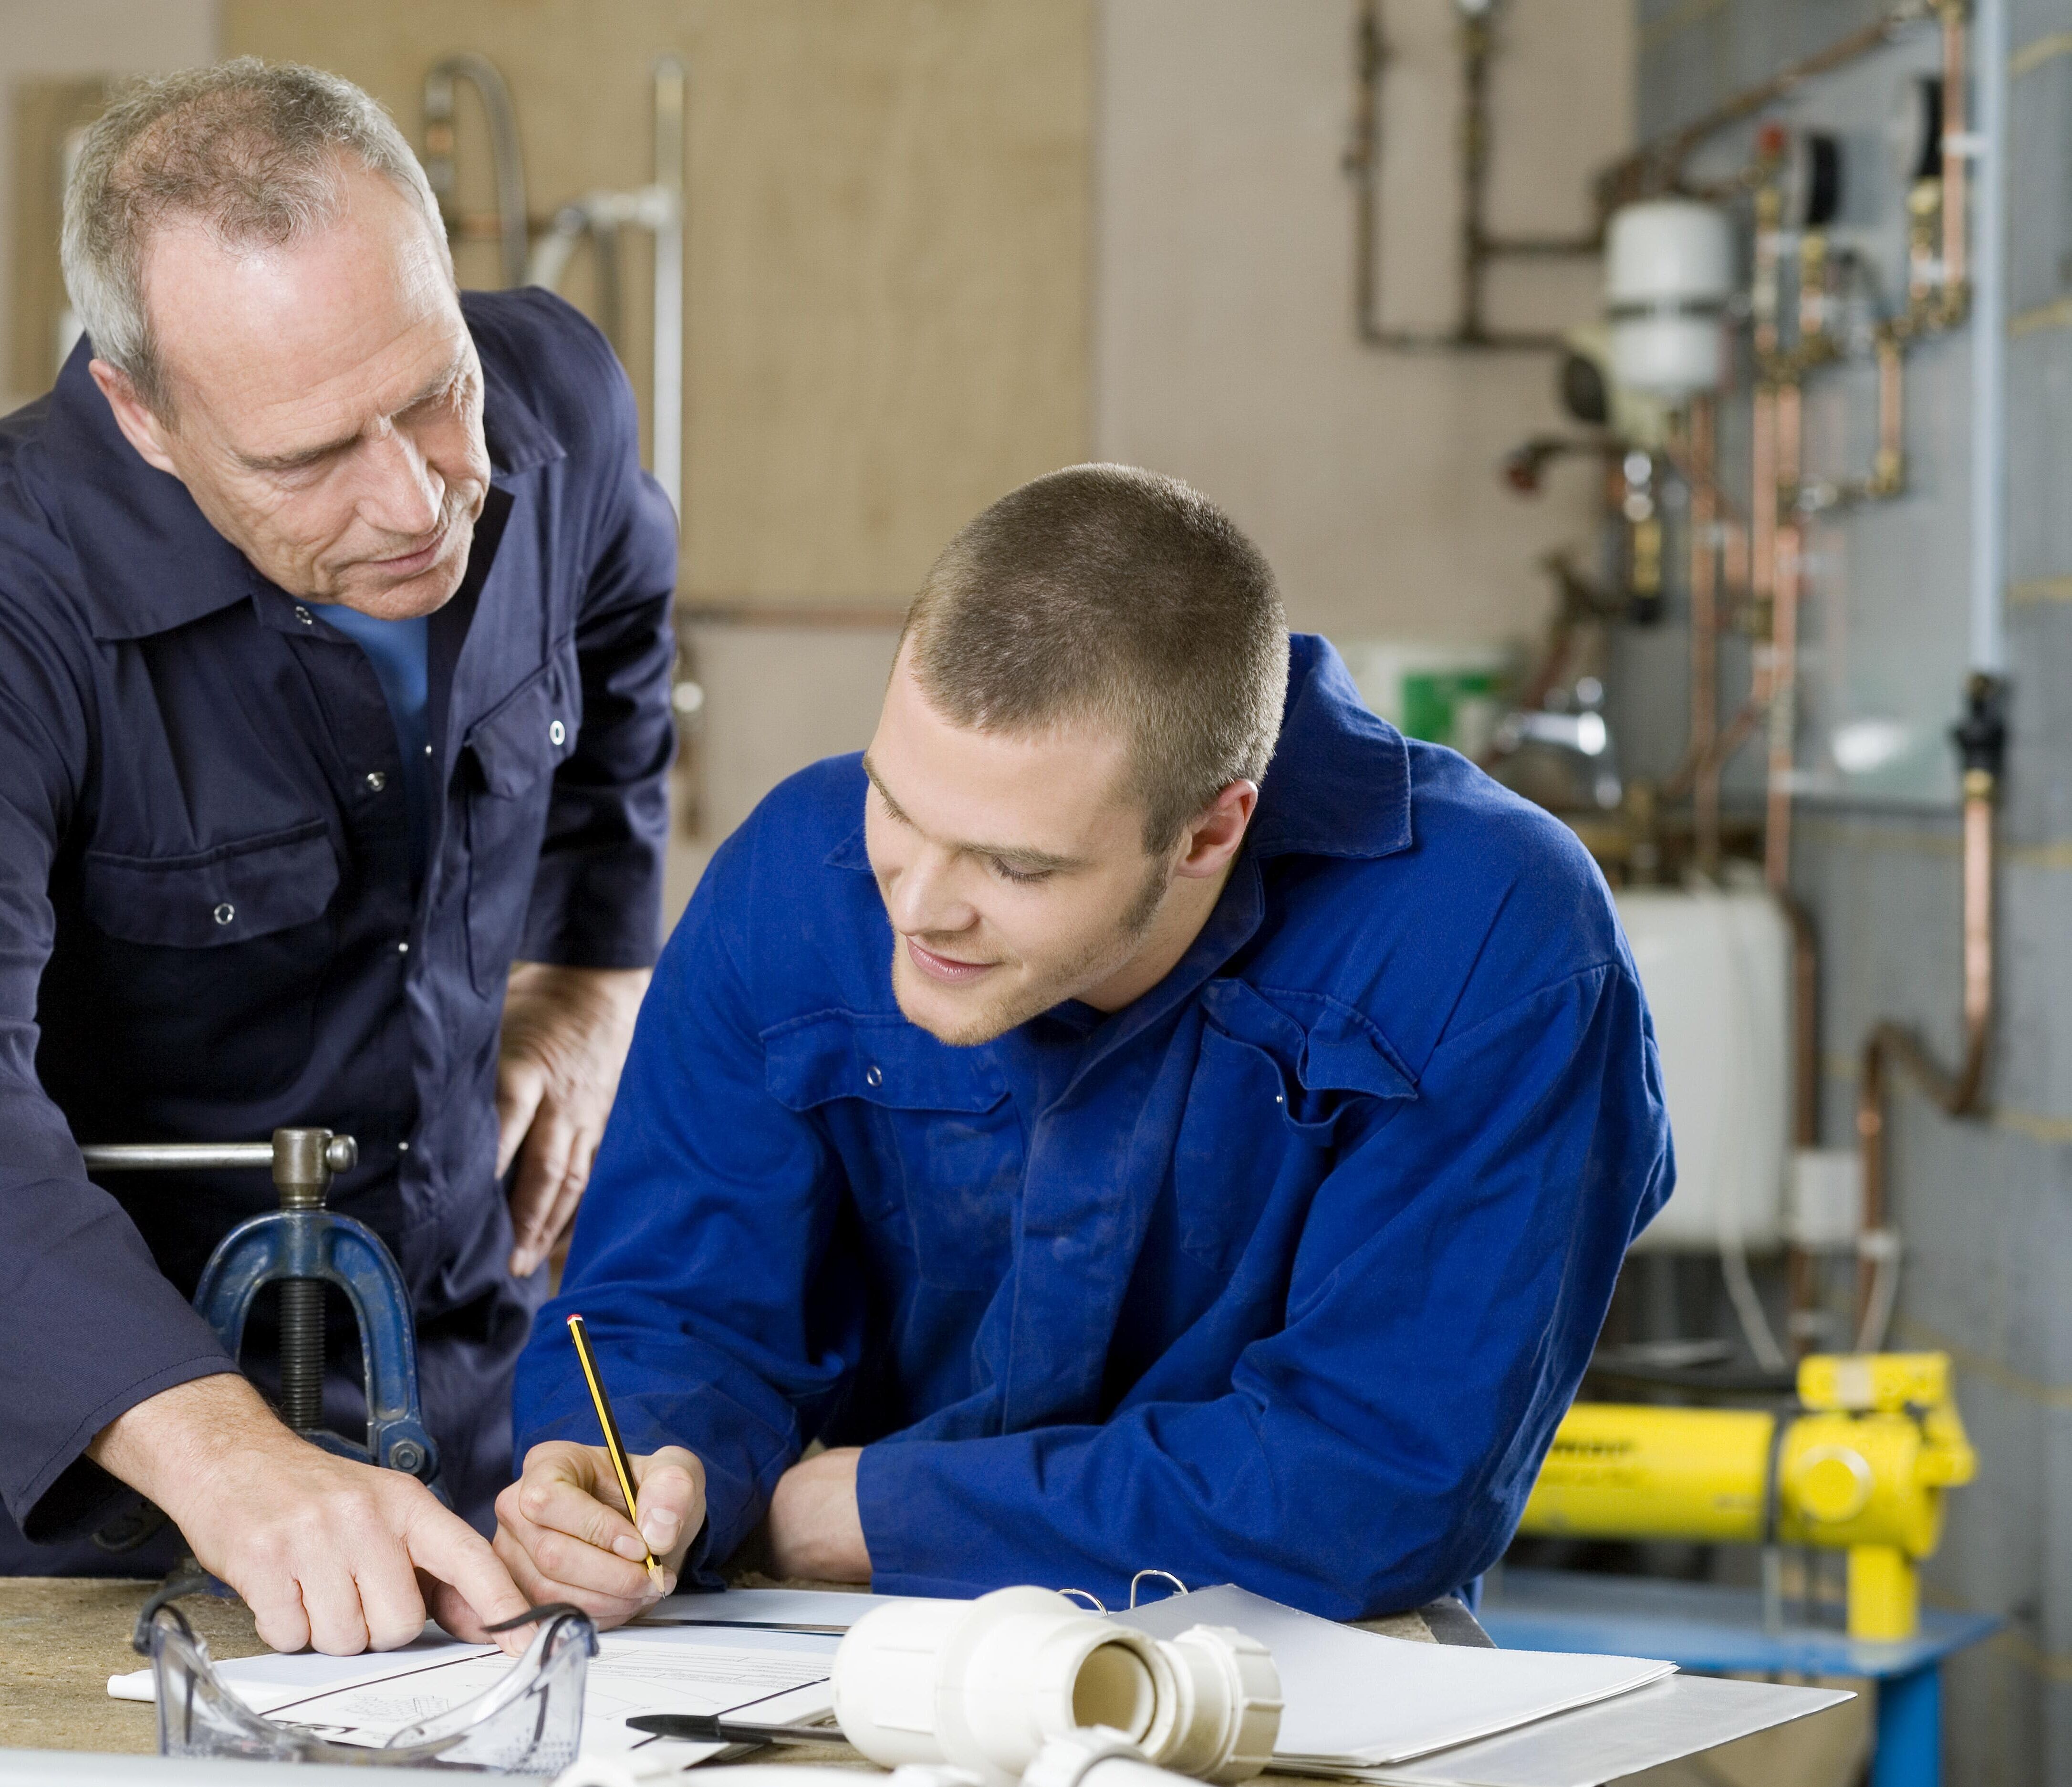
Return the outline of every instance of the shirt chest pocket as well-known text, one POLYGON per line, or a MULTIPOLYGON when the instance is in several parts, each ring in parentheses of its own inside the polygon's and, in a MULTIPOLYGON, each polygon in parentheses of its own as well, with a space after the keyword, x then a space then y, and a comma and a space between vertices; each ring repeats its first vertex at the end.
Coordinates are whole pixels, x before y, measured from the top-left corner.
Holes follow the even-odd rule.
POLYGON ((1213 982, 1202 991, 1205 1028, 1174 1152, 1173 1185, 1181 1248, 1223 1274, 1235 1268, 1262 1220, 1277 1204, 1286 1222, 1299 1222, 1310 1196, 1347 1146, 1417 1096, 1415 1082, 1379 1029, 1358 1011, 1326 994, 1276 991, 1272 996, 1235 980, 1213 982))
POLYGON ((1004 1077, 985 1051, 952 1049, 899 1018, 832 1012, 791 1021, 763 1033, 767 1088, 778 1102, 820 1123, 842 1161, 853 1198, 864 1222, 878 1237, 913 1255, 922 1279, 945 1287, 992 1287, 1010 1263, 1024 1164, 1022 1138, 1004 1077))
POLYGON ((471 979, 478 993, 488 996, 499 989, 520 947, 549 812, 554 771, 574 752, 582 717, 582 688, 572 643, 564 646, 500 704, 468 729, 463 745, 476 772, 467 793, 466 829, 467 861, 467 930, 471 979))
POLYGON ((96 934, 97 983, 121 1002, 101 1028, 111 1075, 146 1093, 220 1093, 226 1085, 256 1095, 290 1084, 306 1064, 312 1042, 316 998, 336 945, 330 908, 340 880, 338 858, 323 820, 318 820, 182 857, 143 857, 89 851, 80 861, 80 908, 96 934))

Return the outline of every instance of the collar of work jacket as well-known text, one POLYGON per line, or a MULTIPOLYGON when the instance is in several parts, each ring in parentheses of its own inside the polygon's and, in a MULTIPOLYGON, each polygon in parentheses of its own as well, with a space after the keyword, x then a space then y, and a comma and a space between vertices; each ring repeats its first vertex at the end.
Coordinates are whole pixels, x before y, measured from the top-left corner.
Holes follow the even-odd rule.
MULTIPOLYGON (((283 625, 294 600, 262 577, 208 521, 180 480, 147 464, 127 441, 88 370, 91 345, 83 339, 68 360, 48 397, 26 413, 42 413, 50 479, 44 491, 80 566, 76 595, 97 640, 138 639, 175 628, 242 600, 254 600, 269 624, 283 625)), ((562 444, 497 369, 484 361, 484 428, 494 493, 518 474, 565 456, 562 444)))
MULTIPOLYGON (((1278 857, 1299 856, 1376 860, 1406 850, 1412 844, 1411 767, 1403 734, 1366 708, 1338 653, 1319 635, 1291 635, 1289 683, 1282 728, 1242 853, 1206 924, 1179 962, 1156 987, 1096 1028, 1072 1078, 1075 1086, 1099 1064, 1199 993, 1214 1007, 1244 996, 1208 984, 1258 932, 1267 913, 1264 865, 1278 857)), ((1359 1063, 1358 1082, 1384 1095, 1415 1096, 1415 1081, 1379 1032, 1348 1009, 1320 1025, 1299 1046, 1307 1059, 1346 1047, 1359 1063), (1349 1023, 1359 1034, 1338 1036, 1349 1023)), ((870 873, 861 824, 826 859, 830 866, 870 873)))

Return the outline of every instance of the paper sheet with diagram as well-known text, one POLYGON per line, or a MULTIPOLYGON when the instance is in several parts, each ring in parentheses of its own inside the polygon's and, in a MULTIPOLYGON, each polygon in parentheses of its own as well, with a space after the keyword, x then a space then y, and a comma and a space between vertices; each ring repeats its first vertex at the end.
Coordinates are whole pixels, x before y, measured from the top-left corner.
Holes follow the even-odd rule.
MULTIPOLYGON (((619 1754, 660 1741, 627 1728, 627 1719, 655 1712, 746 1712, 760 1721, 808 1723, 830 1709, 828 1678, 837 1639, 827 1634, 713 1627, 631 1628, 603 1633, 587 1674, 582 1751, 586 1756, 619 1754)), ((232 1660, 216 1665, 217 1677, 255 1711, 342 1743, 377 1747, 404 1727, 485 1691, 509 1670, 512 1660, 494 1648, 427 1637, 400 1650, 346 1659, 305 1653, 232 1660)), ((120 1698, 151 1699, 150 1670, 111 1678, 109 1692, 120 1698)), ((671 1744, 685 1764, 717 1752, 723 1745, 671 1744)))

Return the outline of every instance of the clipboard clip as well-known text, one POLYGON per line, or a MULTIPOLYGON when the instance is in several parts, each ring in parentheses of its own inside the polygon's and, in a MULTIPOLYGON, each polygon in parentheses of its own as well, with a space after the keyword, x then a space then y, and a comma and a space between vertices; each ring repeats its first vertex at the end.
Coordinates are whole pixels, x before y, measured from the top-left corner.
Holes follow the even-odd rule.
POLYGON ((207 1645, 174 1601, 204 1587, 204 1579, 190 1576, 169 1583, 154 1594, 140 1613, 132 1637, 133 1648, 151 1660, 161 1755, 213 1759, 229 1757, 365 1767, 443 1765, 498 1772, 554 1776, 575 1762, 580 1742, 588 1660, 598 1649, 595 1626, 588 1616, 567 1603, 538 1605, 491 1632, 536 1622, 539 1628, 527 1650, 503 1678, 479 1695, 401 1729, 380 1748, 345 1744, 254 1712, 225 1687, 213 1670, 207 1645))
MULTIPOLYGON (((1183 1581, 1174 1573, 1161 1569, 1152 1568, 1138 1571, 1133 1577, 1129 1587, 1128 1609, 1133 1611, 1139 1606, 1140 1586, 1149 1578, 1161 1579, 1171 1584, 1175 1595, 1183 1596, 1190 1592, 1183 1581)), ((1065 1588, 1057 1592, 1067 1597, 1080 1600, 1090 1604, 1092 1611, 1104 1615, 1110 1612, 1105 1604, 1091 1592, 1078 1588, 1065 1588)))

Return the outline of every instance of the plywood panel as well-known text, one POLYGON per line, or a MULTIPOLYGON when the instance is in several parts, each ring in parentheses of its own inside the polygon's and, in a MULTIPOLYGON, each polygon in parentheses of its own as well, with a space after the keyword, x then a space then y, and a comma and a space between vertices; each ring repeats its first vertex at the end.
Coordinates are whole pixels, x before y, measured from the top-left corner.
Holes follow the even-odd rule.
MULTIPOLYGON (((536 214, 592 188, 642 183, 651 166, 647 71, 658 52, 679 52, 691 68, 684 594, 693 599, 865 602, 903 601, 948 536, 993 496, 1087 451, 1092 0, 224 0, 224 48, 335 68, 374 92, 417 141, 421 72, 441 55, 473 47, 497 60, 515 90, 536 214)), ((648 380, 645 244, 627 261, 628 367, 639 390, 648 380)), ((487 199, 487 159, 479 124, 463 110, 464 198, 487 199)), ((466 250, 462 279, 493 283, 490 250, 466 250)))

